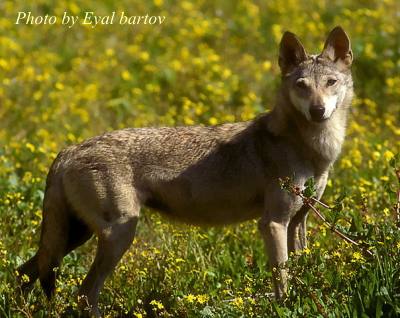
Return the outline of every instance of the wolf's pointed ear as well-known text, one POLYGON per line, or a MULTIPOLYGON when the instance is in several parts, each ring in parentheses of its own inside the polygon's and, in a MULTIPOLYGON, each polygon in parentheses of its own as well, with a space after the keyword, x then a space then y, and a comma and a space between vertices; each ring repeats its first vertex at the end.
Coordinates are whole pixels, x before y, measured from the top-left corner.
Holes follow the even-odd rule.
POLYGON ((303 46, 300 41, 295 34, 287 31, 283 35, 280 44, 279 61, 279 65, 281 69, 282 74, 285 74, 289 72, 303 61, 307 59, 307 54, 303 46))
POLYGON ((349 38, 343 29, 339 26, 336 26, 330 33, 325 43, 324 48, 320 56, 327 58, 336 63, 338 61, 342 62, 345 66, 349 67, 352 63, 353 58, 353 54, 351 50, 350 42, 349 38))

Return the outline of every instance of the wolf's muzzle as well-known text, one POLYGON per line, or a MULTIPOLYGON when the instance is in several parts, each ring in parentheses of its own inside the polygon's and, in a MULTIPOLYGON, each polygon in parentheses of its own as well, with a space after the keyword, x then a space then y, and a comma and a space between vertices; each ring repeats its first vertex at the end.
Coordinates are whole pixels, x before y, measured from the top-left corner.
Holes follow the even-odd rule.
POLYGON ((310 107, 310 114, 313 121, 320 122, 324 120, 324 117, 325 109, 323 106, 319 105, 314 105, 310 107))

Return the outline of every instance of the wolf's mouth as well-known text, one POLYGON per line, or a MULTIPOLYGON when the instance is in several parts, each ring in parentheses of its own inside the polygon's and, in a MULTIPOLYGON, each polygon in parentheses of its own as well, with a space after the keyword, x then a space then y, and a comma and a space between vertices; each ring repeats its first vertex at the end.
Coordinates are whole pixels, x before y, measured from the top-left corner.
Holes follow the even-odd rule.
POLYGON ((317 123, 321 123, 325 122, 330 118, 326 118, 322 117, 323 118, 311 118, 313 122, 317 123))

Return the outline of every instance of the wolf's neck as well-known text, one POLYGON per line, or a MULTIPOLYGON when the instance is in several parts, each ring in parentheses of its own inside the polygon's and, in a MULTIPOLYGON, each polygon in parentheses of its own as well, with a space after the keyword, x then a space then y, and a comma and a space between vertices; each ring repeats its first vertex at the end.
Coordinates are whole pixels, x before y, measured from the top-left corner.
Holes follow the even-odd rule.
POLYGON ((323 124, 316 127, 309 127, 305 130, 300 132, 303 136, 305 143, 318 154, 326 160, 332 163, 336 160, 339 155, 340 154, 345 135, 347 117, 346 114, 341 115, 336 112, 328 122, 323 124))

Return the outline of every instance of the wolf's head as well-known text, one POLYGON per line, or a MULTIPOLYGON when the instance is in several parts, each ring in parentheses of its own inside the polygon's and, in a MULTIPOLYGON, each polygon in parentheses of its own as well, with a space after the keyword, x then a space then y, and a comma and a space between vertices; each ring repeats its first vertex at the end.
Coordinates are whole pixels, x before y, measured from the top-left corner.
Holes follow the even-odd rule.
POLYGON ((322 123, 330 119, 334 112, 343 105, 345 100, 352 91, 352 81, 350 69, 352 63, 353 57, 348 36, 341 27, 335 27, 330 33, 326 41, 322 53, 318 55, 311 55, 307 54, 303 46, 297 37, 292 32, 285 32, 280 43, 280 48, 279 65, 281 69, 284 88, 292 105, 309 121, 317 123, 322 123))

